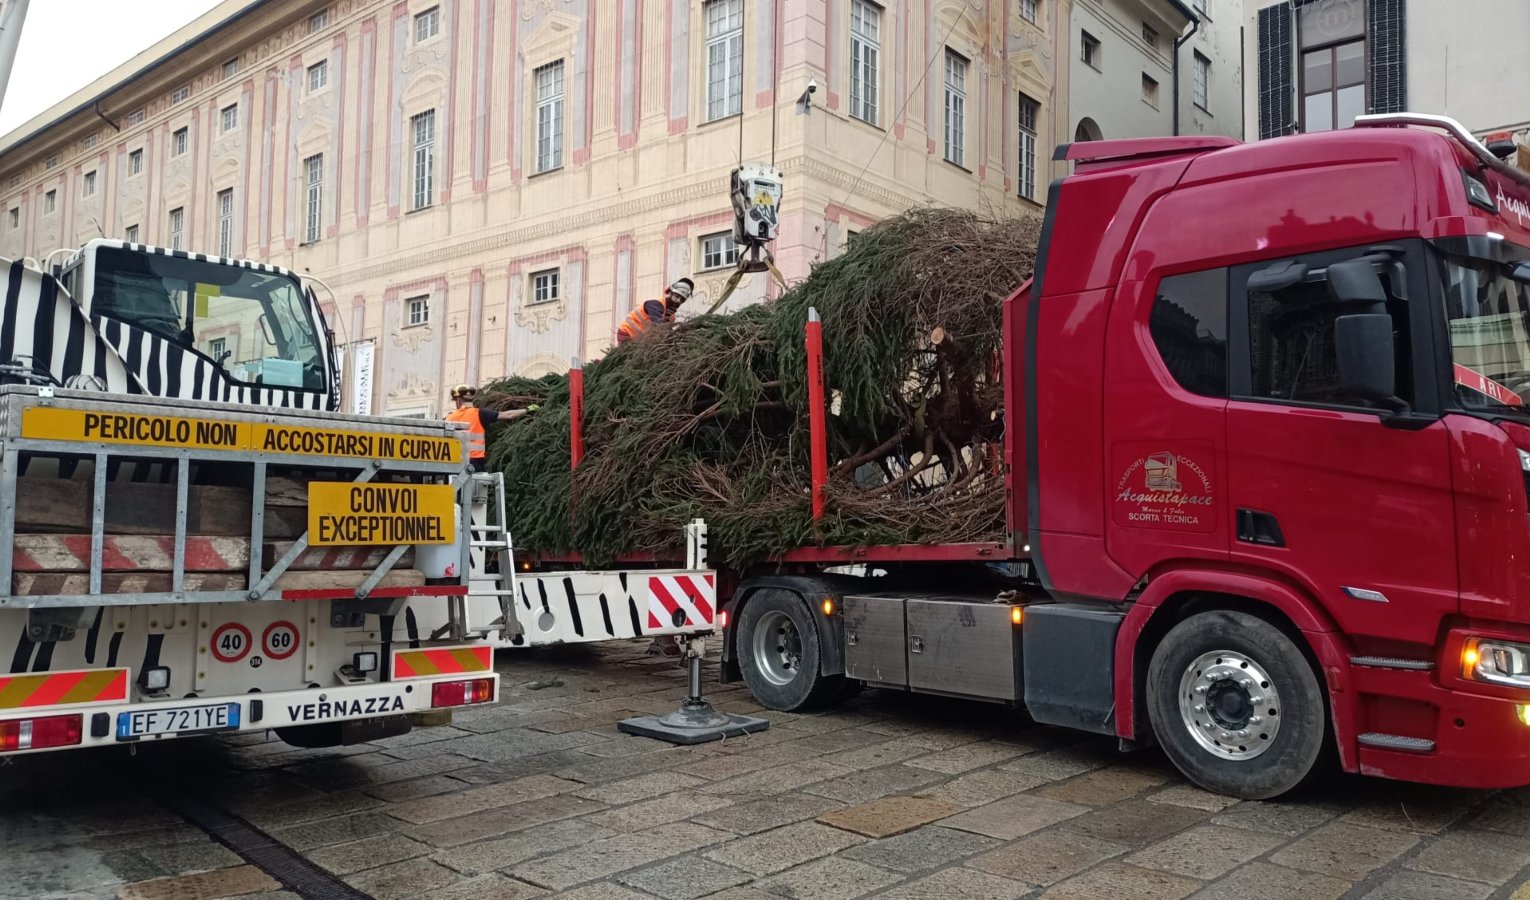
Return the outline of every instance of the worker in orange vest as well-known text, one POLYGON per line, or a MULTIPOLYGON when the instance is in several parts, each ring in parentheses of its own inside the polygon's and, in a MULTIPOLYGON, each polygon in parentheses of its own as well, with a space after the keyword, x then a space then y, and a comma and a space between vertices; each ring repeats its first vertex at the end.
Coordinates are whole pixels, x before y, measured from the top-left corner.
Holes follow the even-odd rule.
POLYGON ((631 313, 618 329, 617 336, 618 345, 622 344, 646 330, 654 323, 672 323, 679 308, 691 297, 693 290, 693 283, 691 279, 682 277, 665 289, 663 299, 646 301, 631 313))
POLYGON ((486 471, 486 457, 485 428, 496 421, 510 421, 536 410, 536 405, 525 409, 506 410, 497 412, 478 408, 474 404, 477 389, 465 384, 461 384, 452 389, 451 398, 455 403, 455 408, 445 416, 445 420, 467 424, 470 433, 469 446, 469 461, 474 471, 486 471))

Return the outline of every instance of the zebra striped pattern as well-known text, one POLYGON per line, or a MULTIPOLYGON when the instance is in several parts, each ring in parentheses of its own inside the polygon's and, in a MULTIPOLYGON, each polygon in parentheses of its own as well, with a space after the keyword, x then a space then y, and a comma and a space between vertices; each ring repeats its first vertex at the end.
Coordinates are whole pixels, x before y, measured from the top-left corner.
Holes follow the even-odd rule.
POLYGON ((91 320, 103 339, 126 365, 140 389, 129 393, 143 393, 152 396, 248 405, 315 410, 325 409, 327 397, 325 393, 287 388, 269 388, 237 382, 227 376, 223 369, 205 357, 187 350, 152 333, 109 318, 94 316, 91 320))
MULTIPOLYGON (((334 353, 326 321, 312 288, 304 290, 310 313, 320 336, 319 350, 328 388, 324 391, 264 387, 237 382, 213 361, 150 332, 103 316, 87 316, 52 275, 30 269, 18 261, 10 263, 4 306, 0 316, 0 363, 30 358, 35 368, 47 371, 66 387, 79 376, 95 376, 108 392, 270 407, 336 411, 340 405, 334 353)), ((97 241, 86 247, 104 244, 136 251, 226 265, 293 277, 290 271, 266 264, 115 241, 97 241)), ((65 266, 78 260, 79 252, 65 266)))
POLYGON ((91 242, 68 258, 62 268, 67 269, 82 258, 85 253, 98 246, 114 247, 142 253, 205 262, 246 269, 293 278, 300 278, 297 274, 283 267, 253 261, 171 249, 138 243, 106 239, 98 239, 91 242))
POLYGON ((10 263, 4 305, 0 312, 0 363, 30 359, 36 368, 49 372, 61 383, 68 384, 71 378, 82 375, 98 377, 110 393, 141 394, 145 392, 135 376, 127 370, 124 360, 101 337, 94 326, 53 277, 25 266, 18 261, 10 263))

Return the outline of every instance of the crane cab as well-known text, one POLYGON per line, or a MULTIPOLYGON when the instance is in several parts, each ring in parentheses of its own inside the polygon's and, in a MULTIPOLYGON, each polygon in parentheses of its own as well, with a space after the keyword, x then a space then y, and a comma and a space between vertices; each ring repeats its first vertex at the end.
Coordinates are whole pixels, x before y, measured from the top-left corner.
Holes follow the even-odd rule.
POLYGON ((165 359, 166 371, 161 379, 152 364, 143 374, 161 385, 143 385, 148 393, 186 398, 260 402, 281 391, 289 401, 276 403, 313 409, 335 409, 336 382, 334 342, 313 294, 296 274, 276 266, 97 238, 72 255, 55 271, 59 282, 104 341, 118 351, 130 370, 143 370, 150 353, 165 359), (196 390, 191 383, 172 386, 171 359, 177 360, 191 381, 204 385, 196 390))

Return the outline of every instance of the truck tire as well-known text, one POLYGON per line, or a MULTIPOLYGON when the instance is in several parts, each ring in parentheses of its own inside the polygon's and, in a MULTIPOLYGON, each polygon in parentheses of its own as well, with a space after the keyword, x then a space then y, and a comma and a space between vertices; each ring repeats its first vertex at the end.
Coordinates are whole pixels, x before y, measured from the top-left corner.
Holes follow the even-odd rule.
POLYGON ((820 673, 820 638, 810 610, 798 596, 788 591, 766 589, 754 593, 745 605, 738 622, 736 637, 738 656, 743 678, 758 702, 766 708, 781 711, 805 710, 831 703, 845 694, 844 675, 827 676, 820 673))
POLYGON ((1327 713, 1324 695, 1315 672, 1297 645, 1279 628, 1259 617, 1235 611, 1219 610, 1194 615, 1174 626, 1157 647, 1151 659, 1147 679, 1147 703, 1154 733, 1168 756, 1189 780, 1208 790, 1248 800, 1270 799, 1298 787, 1314 772, 1327 740, 1327 713))

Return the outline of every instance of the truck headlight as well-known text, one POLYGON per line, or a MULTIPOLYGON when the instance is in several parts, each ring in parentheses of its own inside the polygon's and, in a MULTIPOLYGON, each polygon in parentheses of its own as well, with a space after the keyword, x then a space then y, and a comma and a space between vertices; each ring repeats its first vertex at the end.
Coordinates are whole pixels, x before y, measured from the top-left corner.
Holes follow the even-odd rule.
POLYGON ((1505 686, 1530 688, 1530 644, 1497 640, 1473 639, 1467 639, 1462 651, 1462 675, 1467 679, 1505 686))

